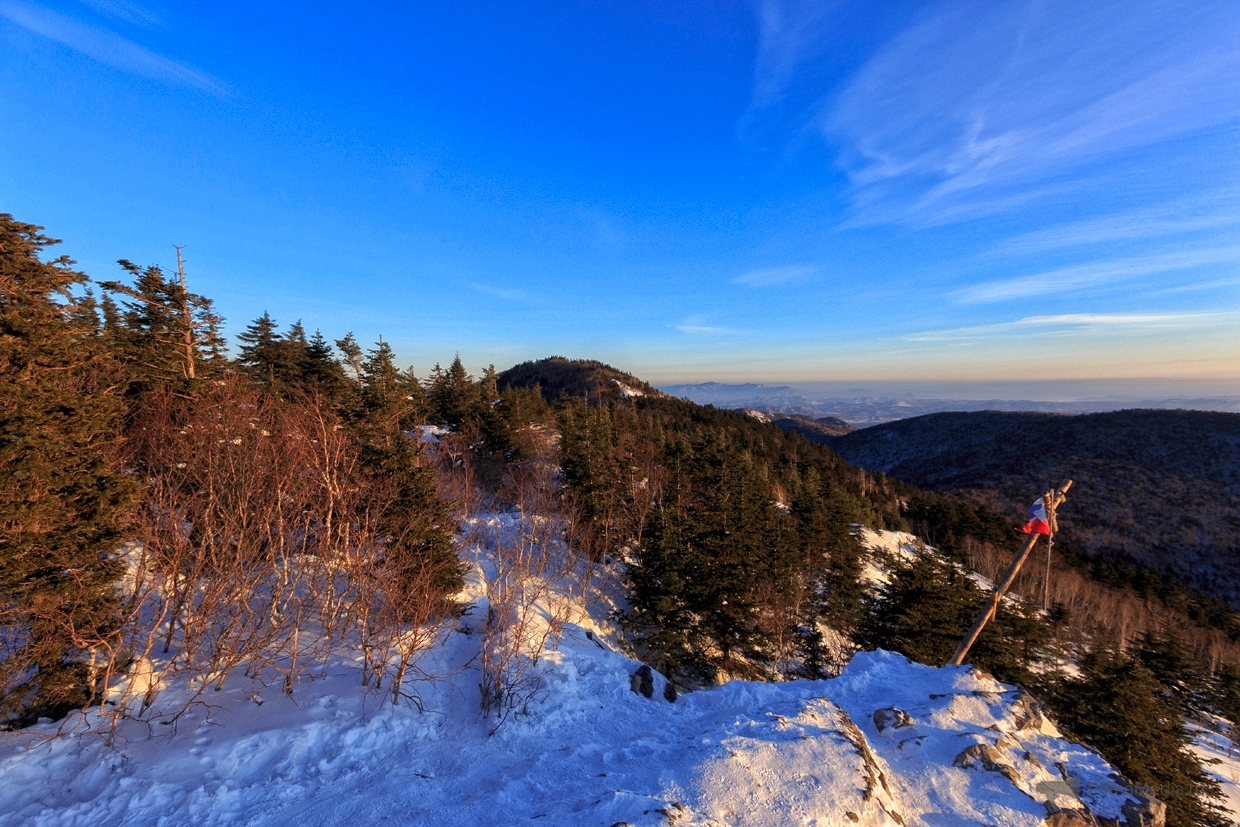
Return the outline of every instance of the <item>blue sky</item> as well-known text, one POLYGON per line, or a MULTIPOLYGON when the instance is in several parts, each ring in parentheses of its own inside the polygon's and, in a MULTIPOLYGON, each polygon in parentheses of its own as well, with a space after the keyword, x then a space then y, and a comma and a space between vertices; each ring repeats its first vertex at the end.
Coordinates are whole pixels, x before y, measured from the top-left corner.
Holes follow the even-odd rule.
POLYGON ((117 278, 116 258, 168 265, 185 244, 191 288, 214 298, 233 335, 258 314, 372 342, 381 335, 421 373, 458 352, 472 369, 554 354, 602 359, 653 381, 936 382, 1119 380, 1240 394, 1240 3, 1227 2, 637 3, 369 4, 163 4, 136 0, 0 1, 0 210, 45 226, 92 277, 117 278))

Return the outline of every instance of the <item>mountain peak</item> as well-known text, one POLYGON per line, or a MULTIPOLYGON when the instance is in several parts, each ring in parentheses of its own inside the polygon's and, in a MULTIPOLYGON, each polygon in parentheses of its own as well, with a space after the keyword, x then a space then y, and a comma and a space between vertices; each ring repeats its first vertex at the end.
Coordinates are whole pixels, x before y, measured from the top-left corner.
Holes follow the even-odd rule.
POLYGON ((561 356, 552 356, 545 359, 523 362, 498 374, 498 385, 501 390, 510 387, 534 388, 539 387, 545 399, 550 403, 562 394, 585 398, 592 403, 635 396, 660 395, 659 391, 637 377, 596 360, 571 359, 561 356))

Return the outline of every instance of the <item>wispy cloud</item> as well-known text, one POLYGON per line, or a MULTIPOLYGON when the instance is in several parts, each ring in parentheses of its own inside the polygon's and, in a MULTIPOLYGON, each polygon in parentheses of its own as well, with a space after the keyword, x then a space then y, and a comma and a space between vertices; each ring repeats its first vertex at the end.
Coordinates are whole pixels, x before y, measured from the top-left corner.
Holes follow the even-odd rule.
POLYGON ((1134 330, 1178 330, 1209 327, 1236 320, 1237 313, 1228 313, 1066 314, 1025 317, 1014 321, 910 334, 904 338, 910 341, 923 342, 943 342, 966 341, 999 336, 1043 336, 1108 328, 1113 329, 1122 328, 1134 330))
POLYGON ((780 100, 798 68, 826 50, 830 44, 827 36, 833 25, 840 2, 824 2, 820 0, 765 0, 757 4, 756 10, 759 26, 759 40, 755 64, 751 103, 751 108, 760 108, 772 105, 780 100))
POLYGON ((498 287, 477 283, 471 283, 471 287, 481 293, 506 300, 530 304, 537 303, 538 298, 526 290, 519 288, 510 288, 498 287))
POLYGON ((1230 0, 1148 4, 1083 3, 1057 0, 1038 4, 1009 1, 939 4, 876 53, 836 97, 822 102, 822 133, 841 147, 841 161, 853 183, 858 206, 870 220, 902 219, 931 223, 999 209, 1016 194, 1054 184, 1056 177, 1124 152, 1232 123, 1240 116, 1240 6, 1230 0))
POLYGON ((1028 254, 1051 250, 1121 241, 1154 239, 1230 228, 1240 225, 1240 192, 1209 193, 1196 197, 1082 221, 1068 222, 1016 236, 1001 243, 991 253, 997 255, 1028 254))
POLYGON ((749 104, 735 125, 736 134, 742 141, 751 142, 770 131, 778 143, 791 122, 793 133, 792 146, 802 146, 818 141, 817 114, 813 102, 822 96, 823 90, 814 88, 815 63, 835 53, 836 33, 847 24, 846 13, 853 0, 751 0, 758 24, 758 39, 749 104))
POLYGON ((1172 272, 1203 266, 1240 262, 1240 246, 1187 251, 1111 260, 1067 267, 1010 279, 988 281, 951 293, 954 298, 967 303, 989 303, 1122 284, 1143 276, 1172 272))
POLYGON ((682 333, 692 335, 723 335, 737 333, 732 329, 708 324, 708 317, 698 314, 685 319, 682 323, 668 326, 682 333))
POLYGON ((188 86, 218 97, 229 97, 232 93, 222 81, 192 66, 172 60, 105 29, 92 26, 37 4, 12 0, 0 0, 0 16, 34 33, 52 40, 109 66, 170 85, 188 86))
POLYGON ((806 266, 789 266, 752 270, 731 279, 731 283, 757 288, 799 283, 810 280, 822 272, 822 268, 818 266, 806 266))
POLYGON ((717 335, 734 333, 735 331, 729 328, 714 326, 698 325, 681 324, 673 326, 675 330, 686 334, 695 335, 704 335, 713 334, 717 335))
POLYGON ((162 21, 159 15, 144 7, 128 0, 82 0, 85 4, 103 14, 123 20, 128 23, 149 27, 161 25, 162 21))

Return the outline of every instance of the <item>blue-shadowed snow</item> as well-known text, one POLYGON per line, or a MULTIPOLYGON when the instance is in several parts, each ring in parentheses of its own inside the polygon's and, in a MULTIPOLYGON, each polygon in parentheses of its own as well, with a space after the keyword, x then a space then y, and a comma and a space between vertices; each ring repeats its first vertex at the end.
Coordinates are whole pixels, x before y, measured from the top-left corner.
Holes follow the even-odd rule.
MULTIPOLYGON (((142 720, 123 720, 112 745, 91 732, 50 739, 58 725, 48 723, 0 740, 0 825, 368 825, 373 824, 456 825, 881 825, 1038 825, 1052 808, 1088 807, 1099 816, 1119 817, 1130 798, 1114 781, 1112 768, 1088 750, 1063 740, 1030 699, 968 667, 930 668, 883 651, 858 654, 841 676, 827 681, 733 682, 666 701, 658 674, 651 700, 631 691, 630 676, 640 665, 617 650, 619 637, 605 613, 579 603, 556 648, 543 658, 545 687, 526 714, 495 730, 478 712, 480 610, 465 616, 426 668, 440 678, 409 685, 423 706, 390 703, 390 693, 363 691, 349 653, 339 653, 287 695, 277 685, 260 692, 241 676, 205 693, 174 725, 159 722, 189 689, 174 681, 142 720)), ((465 597, 482 606, 484 559, 478 558, 465 597)))

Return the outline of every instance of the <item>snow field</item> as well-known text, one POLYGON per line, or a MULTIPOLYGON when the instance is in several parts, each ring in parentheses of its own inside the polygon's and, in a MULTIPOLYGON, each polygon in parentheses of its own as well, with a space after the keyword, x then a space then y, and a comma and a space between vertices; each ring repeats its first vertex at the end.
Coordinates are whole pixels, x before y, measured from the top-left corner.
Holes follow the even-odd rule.
POLYGON ((201 696, 174 724, 163 723, 192 689, 184 681, 167 686, 143 719, 124 719, 112 744, 90 728, 100 717, 88 712, 64 723, 76 734, 50 739, 58 725, 46 724, 0 739, 0 825, 11 825, 455 825, 849 825, 1038 825, 1047 817, 1047 803, 1068 809, 1085 803, 1099 816, 1119 817, 1128 798, 1111 780, 1112 769, 1087 749, 1064 741, 1018 692, 966 667, 934 669, 886 652, 861 653, 832 681, 733 682, 666 702, 658 674, 652 700, 630 691, 630 676, 640 664, 618 651, 618 635, 608 616, 562 586, 554 601, 575 600, 573 614, 541 662, 543 683, 525 714, 497 728, 479 714, 479 648, 486 611, 487 547, 479 544, 465 595, 475 605, 426 663, 436 680, 412 682, 405 688, 422 702, 392 705, 387 689, 368 692, 358 684, 357 653, 337 652, 288 696, 276 687, 258 690, 240 675, 201 696))

